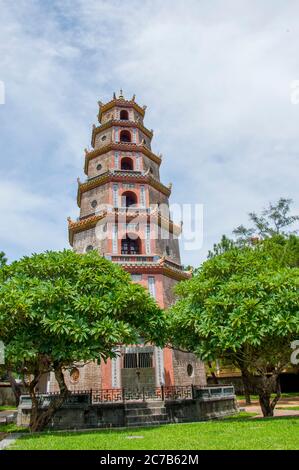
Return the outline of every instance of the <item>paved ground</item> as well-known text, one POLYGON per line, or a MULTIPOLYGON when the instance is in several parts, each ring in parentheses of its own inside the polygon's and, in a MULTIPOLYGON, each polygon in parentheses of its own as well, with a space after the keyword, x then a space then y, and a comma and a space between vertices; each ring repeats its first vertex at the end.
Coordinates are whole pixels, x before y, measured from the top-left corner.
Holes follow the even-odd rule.
POLYGON ((16 411, 17 410, 14 409, 10 410, 0 411, 0 424, 2 423, 6 423, 6 421, 7 417, 8 417, 16 413, 16 411))
MULTIPOLYGON (((274 417, 285 416, 299 416, 299 410, 295 410, 281 409, 279 408, 286 408, 294 406, 299 406, 299 397, 290 397, 286 398, 282 398, 278 403, 274 411, 274 417)), ((253 418, 258 418, 263 416, 258 402, 257 400, 252 400, 252 405, 246 405, 244 401, 240 401, 239 404, 240 408, 244 408, 246 412, 254 412, 258 414, 253 418)))
POLYGON ((8 435, 4 438, 4 439, 0 441, 0 450, 2 450, 4 449, 15 442, 22 434, 23 433, 12 433, 8 435))

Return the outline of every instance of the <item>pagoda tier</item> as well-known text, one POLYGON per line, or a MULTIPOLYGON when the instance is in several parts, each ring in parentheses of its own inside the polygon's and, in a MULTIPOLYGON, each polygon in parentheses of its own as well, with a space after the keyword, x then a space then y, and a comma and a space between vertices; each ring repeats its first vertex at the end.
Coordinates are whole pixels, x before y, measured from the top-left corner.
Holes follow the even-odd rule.
POLYGON ((111 151, 122 152, 131 152, 136 154, 140 153, 159 166, 160 166, 162 160, 161 156, 155 154, 143 143, 121 142, 110 142, 102 146, 94 149, 90 151, 86 149, 85 152, 85 160, 84 171, 86 175, 88 175, 89 169, 89 163, 101 155, 105 154, 111 151))
POLYGON ((99 126, 94 126, 92 130, 92 133, 91 144, 93 148, 95 145, 96 140, 96 136, 102 132, 110 128, 118 127, 122 128, 136 128, 138 129, 150 139, 152 139, 153 135, 153 131, 149 130, 145 127, 139 122, 129 121, 111 119, 111 120, 106 122, 103 124, 99 126))
POLYGON ((146 184, 156 189, 168 197, 170 196, 171 192, 171 185, 165 187, 162 183, 147 172, 142 171, 130 170, 109 170, 99 175, 89 178, 85 182, 81 182, 78 179, 78 186, 77 199, 78 205, 80 208, 82 194, 95 188, 105 184, 109 182, 123 182, 129 184, 146 184))

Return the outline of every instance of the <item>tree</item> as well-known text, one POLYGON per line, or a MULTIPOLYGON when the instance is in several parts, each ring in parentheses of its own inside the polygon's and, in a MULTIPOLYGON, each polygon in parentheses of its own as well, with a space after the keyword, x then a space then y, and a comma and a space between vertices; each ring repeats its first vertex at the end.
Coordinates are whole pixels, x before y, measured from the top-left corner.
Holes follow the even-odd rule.
POLYGON ((233 230, 234 239, 229 238, 225 235, 222 235, 221 241, 213 245, 213 249, 209 250, 207 258, 210 259, 213 257, 223 253, 237 246, 242 246, 246 245, 251 246, 256 244, 259 239, 263 239, 279 235, 286 236, 296 234, 299 230, 291 230, 292 225, 299 220, 299 215, 290 215, 292 201, 291 199, 281 198, 275 203, 270 203, 269 206, 262 211, 261 215, 257 215, 254 211, 248 214, 251 222, 253 222, 253 227, 248 228, 243 225, 239 226, 233 230))
MULTIPOLYGON (((213 246, 213 249, 208 252, 208 259, 230 250, 236 247, 253 246, 259 242, 259 240, 280 235, 286 237, 296 233, 296 230, 292 232, 291 227, 295 222, 299 220, 299 216, 290 214, 292 199, 280 198, 277 203, 270 203, 269 206, 262 211, 261 215, 258 215, 254 212, 249 213, 249 217, 254 227, 248 228, 242 225, 238 226, 233 232, 235 239, 231 239, 223 235, 221 241, 213 246)), ((244 387, 245 400, 247 404, 251 404, 250 393, 250 386, 247 371, 241 367, 241 374, 244 387)), ((294 237, 293 240, 295 243, 298 238, 294 237)))
MULTIPOLYGON (((18 407, 20 397, 22 392, 20 383, 17 381, 15 375, 12 370, 8 367, 4 365, 0 366, 0 374, 8 380, 10 384, 15 397, 16 404, 18 407)), ((5 254, 2 250, 0 253, 0 269, 6 265, 7 263, 7 259, 5 254)))
POLYGON ((218 243, 213 245, 213 250, 209 250, 207 258, 210 259, 223 253, 231 249, 235 246, 235 244, 233 240, 228 238, 226 235, 222 235, 221 241, 218 243))
POLYGON ((241 248, 235 247, 205 262, 198 270, 193 278, 179 284, 176 289, 179 299, 170 311, 168 318, 173 346, 195 352, 204 360, 227 359, 245 373, 248 384, 257 389, 262 410, 264 416, 271 416, 280 396, 279 374, 290 363, 290 342, 298 338, 299 330, 299 267, 290 267, 290 263, 298 259, 299 247, 298 238, 277 236, 260 242, 253 247, 245 246, 241 248), (276 390, 276 397, 271 402, 271 391, 276 390))
POLYGON ((2 268, 5 264, 6 266, 7 260, 7 259, 4 252, 2 251, 0 251, 0 268, 2 268))
POLYGON ((96 252, 80 255, 66 249, 62 252, 48 252, 24 258, 5 267, 2 271, 3 280, 0 289, 0 339, 5 343, 7 364, 20 373, 32 399, 32 408, 30 426, 31 432, 44 428, 68 396, 68 391, 63 372, 77 362, 99 361, 114 357, 116 348, 123 344, 136 344, 141 336, 145 342, 152 342, 163 347, 164 314, 142 286, 132 283, 129 275, 118 266, 100 256, 96 252), (36 389, 42 374, 54 372, 61 394, 52 401, 47 410, 41 408, 36 389))
POLYGON ((277 203, 270 203, 269 206, 262 211, 261 215, 258 215, 254 212, 249 213, 249 218, 254 225, 250 228, 247 228, 242 225, 238 226, 233 232, 237 239, 237 243, 241 244, 241 245, 247 242, 251 242, 253 237, 257 236, 263 239, 281 234, 286 236, 291 233, 295 234, 298 230, 291 231, 290 228, 295 222, 299 220, 299 215, 290 215, 290 207, 292 203, 292 199, 280 198, 277 203))

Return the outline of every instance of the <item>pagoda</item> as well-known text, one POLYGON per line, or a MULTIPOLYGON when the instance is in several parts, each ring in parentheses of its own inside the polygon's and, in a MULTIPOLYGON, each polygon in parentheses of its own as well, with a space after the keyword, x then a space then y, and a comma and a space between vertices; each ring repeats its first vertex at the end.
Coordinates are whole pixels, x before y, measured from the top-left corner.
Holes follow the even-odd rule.
MULTIPOLYGON (((106 103, 99 102, 98 125, 92 127, 91 149, 85 149, 84 171, 87 178, 83 181, 78 180, 77 201, 80 211, 80 217, 75 221, 68 219, 69 241, 76 253, 85 253, 91 250, 97 250, 99 254, 120 265, 130 274, 133 282, 137 282, 146 287, 162 309, 167 308, 174 302, 173 288, 177 282, 189 278, 190 274, 184 270, 181 264, 178 238, 181 232, 181 225, 176 225, 171 219, 169 211, 169 199, 171 192, 171 184, 165 186, 160 180, 160 168, 162 156, 154 153, 150 147, 154 132, 145 127, 144 120, 146 106, 139 106, 135 100, 135 95, 129 100, 125 99, 121 90, 119 96, 106 103)), ((205 384, 205 373, 203 363, 192 354, 166 348, 162 349, 148 344, 120 348, 117 358, 99 364, 89 363, 82 367, 73 369, 67 378, 71 389, 98 389, 154 387, 176 385, 205 384)), ((55 390, 54 384, 50 389, 55 390)))

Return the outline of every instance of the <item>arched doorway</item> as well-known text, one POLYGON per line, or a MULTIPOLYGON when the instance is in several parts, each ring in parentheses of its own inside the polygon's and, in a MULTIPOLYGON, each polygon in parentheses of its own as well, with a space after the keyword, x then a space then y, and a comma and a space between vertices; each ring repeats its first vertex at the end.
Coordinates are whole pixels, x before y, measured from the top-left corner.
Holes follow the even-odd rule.
POLYGON ((122 203, 122 207, 125 207, 127 208, 138 205, 137 204, 137 197, 135 193, 131 191, 124 191, 126 192, 122 193, 121 199, 122 203))
POLYGON ((126 110, 121 110, 120 113, 120 119, 123 120, 128 120, 129 118, 128 111, 126 110))
POLYGON ((123 142, 131 142, 131 133, 127 130, 122 130, 120 133, 120 141, 123 142))
POLYGON ((132 171, 133 169, 133 160, 131 158, 127 157, 126 157, 121 160, 121 170, 125 170, 132 171))

